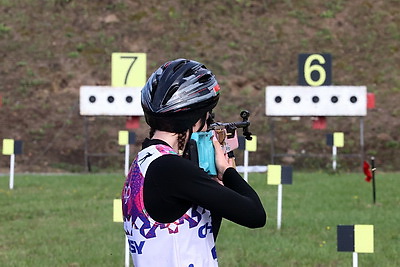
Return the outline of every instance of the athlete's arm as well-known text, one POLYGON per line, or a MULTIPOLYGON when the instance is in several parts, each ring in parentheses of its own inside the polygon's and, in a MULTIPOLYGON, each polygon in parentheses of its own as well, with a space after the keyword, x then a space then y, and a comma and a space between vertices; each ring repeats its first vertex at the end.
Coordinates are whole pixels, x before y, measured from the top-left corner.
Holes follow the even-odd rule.
POLYGON ((266 221, 266 214, 259 198, 257 194, 243 178, 232 168, 227 168, 223 174, 223 180, 225 187, 214 181, 201 169, 192 162, 175 155, 164 155, 153 161, 147 170, 144 187, 144 203, 147 211, 152 218, 160 222, 172 222, 179 218, 194 204, 196 204, 211 211, 216 216, 220 216, 246 227, 255 228, 264 226, 266 221))

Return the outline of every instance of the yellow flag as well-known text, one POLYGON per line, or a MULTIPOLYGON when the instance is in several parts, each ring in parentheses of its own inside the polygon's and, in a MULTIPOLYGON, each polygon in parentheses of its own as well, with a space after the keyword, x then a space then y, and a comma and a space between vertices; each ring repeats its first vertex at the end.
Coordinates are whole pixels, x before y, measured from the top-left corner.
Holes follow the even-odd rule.
POLYGON ((354 225, 354 252, 363 253, 373 253, 374 251, 374 234, 373 236, 374 229, 373 225, 354 225))
POLYGON ((281 184, 281 165, 268 165, 267 174, 267 184, 273 185, 277 185, 281 184))
POLYGON ((257 149, 257 136, 252 135, 252 140, 247 140, 246 138, 245 149, 248 151, 255 152, 257 149))
POLYGON ((123 222, 122 207, 122 200, 120 199, 114 199, 113 204, 113 221, 116 222, 123 222))
POLYGON ((121 145, 125 145, 129 144, 129 132, 127 131, 119 131, 118 136, 118 144, 121 145))
POLYGON ((2 151, 3 155, 10 155, 14 154, 14 140, 12 139, 3 139, 3 147, 2 151))
POLYGON ((333 135, 334 143, 333 141, 334 146, 339 147, 343 147, 344 145, 344 133, 342 132, 335 132, 333 135))

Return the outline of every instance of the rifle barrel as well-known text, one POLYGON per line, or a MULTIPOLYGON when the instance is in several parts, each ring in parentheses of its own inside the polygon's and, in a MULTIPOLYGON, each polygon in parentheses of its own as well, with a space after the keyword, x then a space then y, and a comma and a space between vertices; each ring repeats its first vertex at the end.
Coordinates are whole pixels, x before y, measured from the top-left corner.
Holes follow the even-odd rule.
POLYGON ((245 128, 249 126, 250 124, 250 122, 249 121, 245 121, 243 122, 234 122, 222 123, 218 122, 214 123, 209 126, 209 130, 222 129, 224 128, 229 129, 245 128))

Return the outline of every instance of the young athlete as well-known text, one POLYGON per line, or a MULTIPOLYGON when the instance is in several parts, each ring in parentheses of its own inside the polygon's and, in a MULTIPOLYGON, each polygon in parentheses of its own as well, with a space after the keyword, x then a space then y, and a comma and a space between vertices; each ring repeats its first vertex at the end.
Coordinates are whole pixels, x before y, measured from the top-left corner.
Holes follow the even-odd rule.
POLYGON ((266 222, 266 214, 257 194, 232 166, 232 162, 224 154, 218 142, 214 140, 215 160, 218 173, 217 177, 212 178, 193 162, 181 156, 192 133, 207 130, 207 120, 218 101, 220 88, 212 72, 199 62, 185 59, 178 59, 164 64, 152 74, 142 90, 141 101, 147 124, 151 127, 149 139, 145 139, 141 150, 132 164, 122 191, 122 204, 125 233, 128 239, 131 254, 136 267, 163 266, 191 267, 210 266, 218 266, 215 243, 222 217, 249 228, 263 227, 266 222))

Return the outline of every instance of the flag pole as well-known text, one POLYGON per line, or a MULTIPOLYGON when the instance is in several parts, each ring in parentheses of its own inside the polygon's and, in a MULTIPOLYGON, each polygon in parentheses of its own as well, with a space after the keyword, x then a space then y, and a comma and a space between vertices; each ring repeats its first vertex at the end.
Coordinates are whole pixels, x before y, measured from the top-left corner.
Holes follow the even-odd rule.
POLYGON ((358 253, 357 252, 353 252, 353 265, 351 266, 355 267, 358 267, 358 253))
POLYGON ((334 171, 336 171, 337 161, 336 163, 337 157, 337 148, 334 144, 332 147, 332 167, 334 171))
POLYGON ((278 184, 278 190, 277 211, 277 229, 279 230, 281 229, 282 215, 282 184, 278 184))
POLYGON ((124 171, 125 169, 124 173, 126 177, 129 173, 129 166, 130 168, 129 163, 130 150, 130 146, 131 145, 127 144, 125 146, 125 166, 124 171))
MULTIPOLYGON (((125 145, 125 165, 124 172, 126 177, 128 176, 129 172, 129 164, 130 150, 130 146, 128 141, 128 144, 125 145)), ((125 267, 129 267, 130 263, 129 258, 130 255, 129 250, 129 245, 127 235, 125 238, 125 267)))
POLYGON ((9 184, 9 188, 12 190, 14 186, 14 177, 15 161, 15 155, 14 153, 10 155, 10 173, 9 184))
POLYGON ((125 267, 129 267, 130 263, 130 256, 129 245, 127 236, 125 236, 125 267))
POLYGON ((244 155, 244 179, 247 183, 248 181, 248 165, 249 151, 246 149, 245 148, 244 155))
POLYGON ((372 174, 372 178, 373 194, 373 202, 375 205, 376 201, 376 194, 375 177, 375 169, 376 171, 375 164, 375 158, 373 157, 371 157, 371 164, 372 174))

